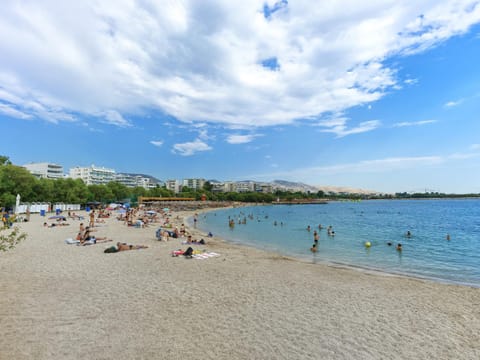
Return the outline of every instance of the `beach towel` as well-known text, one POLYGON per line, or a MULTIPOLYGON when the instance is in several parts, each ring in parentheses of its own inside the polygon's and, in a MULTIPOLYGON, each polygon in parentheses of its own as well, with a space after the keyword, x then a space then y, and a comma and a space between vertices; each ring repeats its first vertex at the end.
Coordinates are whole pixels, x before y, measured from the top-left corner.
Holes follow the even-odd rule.
POLYGON ((79 240, 75 240, 71 238, 67 238, 66 240, 65 238, 65 243, 68 244, 77 244, 81 242, 79 240))
POLYGON ((201 259, 206 259, 212 257, 220 256, 220 254, 213 252, 203 252, 205 253, 197 254, 193 254, 192 257, 196 259, 203 260, 201 259))

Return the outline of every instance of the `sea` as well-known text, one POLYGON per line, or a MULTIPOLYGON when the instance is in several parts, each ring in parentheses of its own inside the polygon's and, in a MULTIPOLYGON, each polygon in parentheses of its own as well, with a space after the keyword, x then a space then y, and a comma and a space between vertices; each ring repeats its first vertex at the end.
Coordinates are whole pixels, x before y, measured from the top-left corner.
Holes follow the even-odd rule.
MULTIPOLYGON (((271 251, 308 262, 332 264, 428 279, 436 281, 480 287, 480 199, 433 199, 429 200, 388 200, 332 201, 326 204, 278 205, 259 205, 210 211, 199 215, 195 226, 206 233, 210 232, 230 242, 271 251), (318 250, 315 254, 310 251, 314 241, 314 230, 319 233, 318 250), (330 225, 335 236, 328 236, 327 229, 330 225), (402 252, 396 249, 398 244, 402 244, 402 252), (231 220, 235 225, 229 226, 231 220)), ((189 219, 190 225, 194 226, 193 219, 189 219)))

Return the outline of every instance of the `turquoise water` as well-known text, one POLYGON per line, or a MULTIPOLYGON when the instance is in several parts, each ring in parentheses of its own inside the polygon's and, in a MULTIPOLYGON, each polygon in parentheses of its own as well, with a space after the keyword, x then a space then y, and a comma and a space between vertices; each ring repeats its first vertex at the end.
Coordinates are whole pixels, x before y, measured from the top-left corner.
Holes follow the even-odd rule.
POLYGON ((201 215, 196 226, 207 232, 209 231, 229 241, 268 250, 309 261, 341 264, 388 272, 463 284, 480 287, 480 199, 462 199, 460 200, 383 200, 352 202, 334 202, 318 205, 281 205, 255 206, 213 211, 201 215), (310 248, 313 243, 313 230, 318 231, 320 236, 317 253, 312 255, 310 248), (331 224, 336 236, 328 236, 326 228, 331 224), (231 229, 228 224, 229 219, 235 220, 235 226, 231 229), (396 251, 397 243, 402 243, 403 251, 396 251), (371 247, 365 248, 366 241, 371 242, 371 247), (405 235, 408 230, 412 235, 409 239, 405 235), (320 223, 325 227, 321 230, 317 230, 320 223), (243 219, 246 219, 246 224, 239 224, 243 219), (312 231, 306 231, 309 224, 312 231), (447 233, 451 241, 446 240, 447 233))

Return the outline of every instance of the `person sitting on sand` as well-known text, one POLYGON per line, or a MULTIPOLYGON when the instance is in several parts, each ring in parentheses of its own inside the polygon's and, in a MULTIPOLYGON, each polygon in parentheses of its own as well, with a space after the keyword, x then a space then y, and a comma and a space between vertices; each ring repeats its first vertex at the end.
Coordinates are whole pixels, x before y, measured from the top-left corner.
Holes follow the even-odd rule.
POLYGON ((81 242, 83 241, 77 242, 79 243, 76 245, 82 246, 93 245, 99 243, 104 243, 113 241, 114 240, 104 238, 100 239, 98 239, 93 237, 88 240, 81 242))
POLYGON ((95 243, 100 241, 109 240, 105 237, 96 237, 91 234, 92 229, 91 231, 90 227, 87 226, 83 234, 83 236, 80 240, 81 245, 82 244, 85 242, 95 243))

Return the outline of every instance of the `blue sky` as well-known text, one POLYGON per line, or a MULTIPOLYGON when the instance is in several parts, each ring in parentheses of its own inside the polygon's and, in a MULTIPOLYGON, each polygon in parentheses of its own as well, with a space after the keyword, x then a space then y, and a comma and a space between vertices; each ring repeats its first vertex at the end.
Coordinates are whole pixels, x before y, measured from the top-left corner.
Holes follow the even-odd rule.
POLYGON ((385 192, 434 191, 450 193, 480 192, 480 1, 371 1, 367 4, 357 1, 211 1, 87 0, 73 4, 58 0, 24 1, 3 1, 0 17, 0 120, 2 138, 0 152, 19 165, 34 162, 54 162, 65 167, 96 165, 112 168, 119 172, 147 173, 162 180, 198 177, 209 179, 269 181, 279 179, 304 182, 313 185, 345 186, 385 192))

